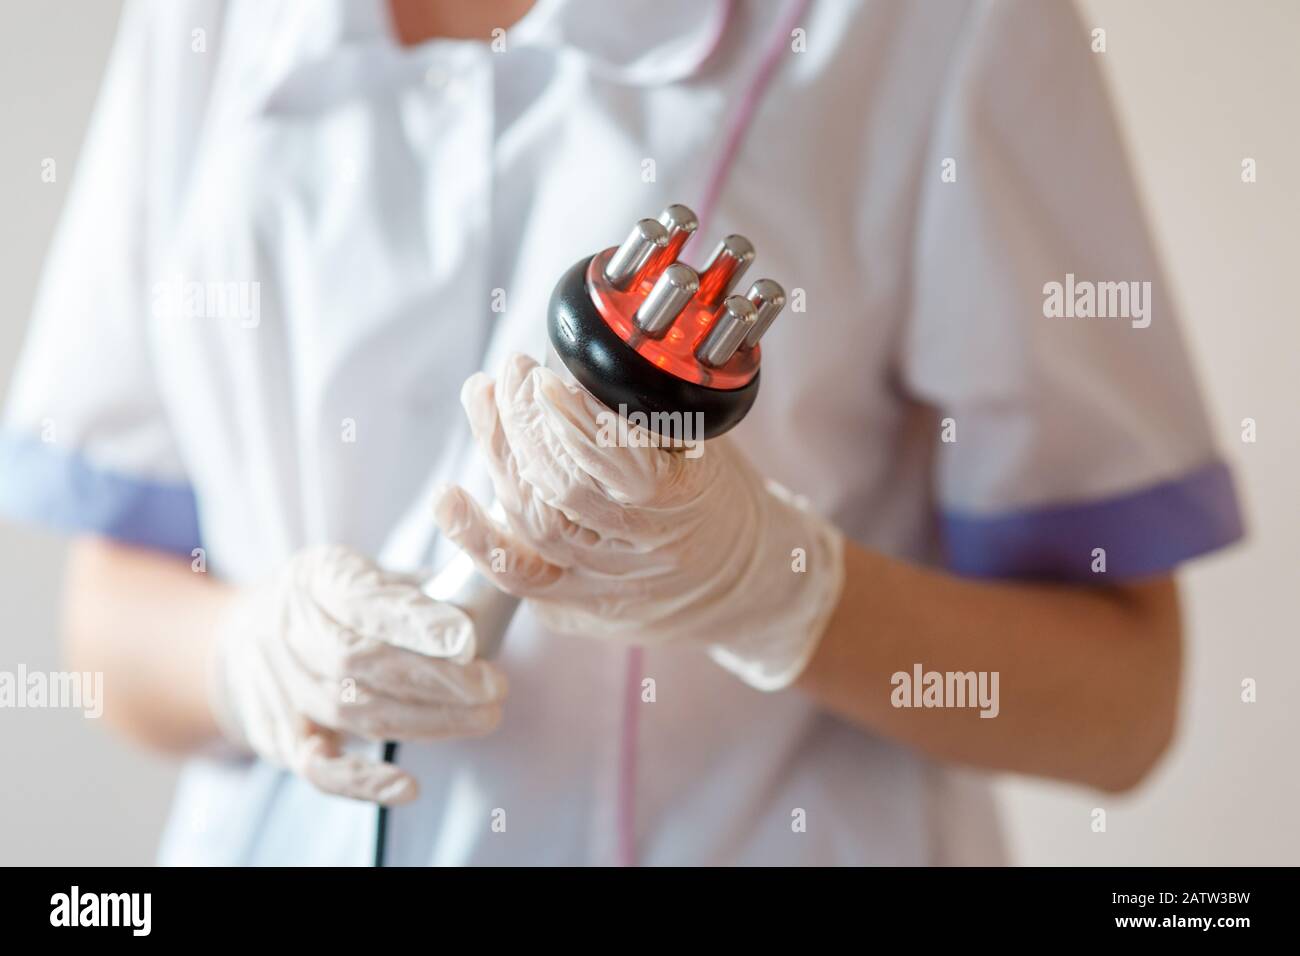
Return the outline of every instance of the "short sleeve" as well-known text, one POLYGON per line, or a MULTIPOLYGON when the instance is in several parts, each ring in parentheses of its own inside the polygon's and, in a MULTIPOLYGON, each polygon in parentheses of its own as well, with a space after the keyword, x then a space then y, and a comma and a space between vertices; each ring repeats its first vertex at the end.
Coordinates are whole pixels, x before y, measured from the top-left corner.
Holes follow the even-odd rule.
POLYGON ((127 6, 36 296, 34 313, 9 392, 0 429, 0 515, 77 532, 97 533, 139 546, 185 554, 199 543, 197 510, 157 388, 146 320, 150 301, 145 279, 148 240, 146 184, 150 176, 149 138, 159 136, 159 126, 147 116, 149 97, 148 7, 127 6))
POLYGON ((932 135, 915 238, 911 297, 899 363, 907 392, 938 410, 936 490, 946 559, 953 571, 976 576, 1093 581, 1102 566, 1110 579, 1150 576, 1240 538, 1242 527, 1231 475, 1218 455, 1175 314, 1175 298, 1159 266, 1087 31, 1075 18, 1072 5, 1012 0, 977 4, 955 57, 932 135))

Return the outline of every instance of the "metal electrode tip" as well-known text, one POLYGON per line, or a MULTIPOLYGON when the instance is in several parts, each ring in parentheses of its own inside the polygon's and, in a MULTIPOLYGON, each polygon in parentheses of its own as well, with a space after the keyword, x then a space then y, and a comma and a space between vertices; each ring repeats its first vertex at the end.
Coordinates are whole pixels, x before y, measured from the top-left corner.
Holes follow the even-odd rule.
POLYGON ((699 222, 695 213, 687 206, 680 204, 673 204, 664 209, 657 219, 668 231, 668 246, 664 253, 665 263, 675 261, 682 248, 698 228, 699 222))
POLYGON ((636 324, 647 336, 658 338, 664 334, 680 314, 682 310, 699 289, 699 277, 693 269, 682 263, 675 262, 669 265, 661 274, 635 315, 636 324))
POLYGON ((695 214, 690 208, 680 204, 674 204, 665 208, 658 217, 658 222, 664 226, 668 235, 667 243, 653 258, 644 270, 643 275, 656 278, 671 264, 677 260, 683 248, 698 228, 699 223, 695 214))
POLYGON ((757 311, 752 303, 742 296, 733 295, 726 298, 711 329, 696 351, 696 356, 703 365, 713 368, 719 368, 728 362, 753 328, 757 319, 757 311))
POLYGON ((668 229, 656 220, 647 218, 637 222, 628 236, 611 257, 604 270, 605 278, 616 288, 626 288, 658 250, 662 250, 668 242, 668 229))
POLYGON ((786 301, 785 291, 779 283, 767 278, 762 278, 753 283, 746 296, 749 302, 755 306, 757 314, 755 325, 747 335, 741 347, 747 349, 753 349, 783 309, 786 301))
POLYGON ((730 292, 754 259, 755 251, 753 245, 743 236, 732 234, 724 238, 714 250, 700 276, 700 301, 707 307, 716 308, 730 292))

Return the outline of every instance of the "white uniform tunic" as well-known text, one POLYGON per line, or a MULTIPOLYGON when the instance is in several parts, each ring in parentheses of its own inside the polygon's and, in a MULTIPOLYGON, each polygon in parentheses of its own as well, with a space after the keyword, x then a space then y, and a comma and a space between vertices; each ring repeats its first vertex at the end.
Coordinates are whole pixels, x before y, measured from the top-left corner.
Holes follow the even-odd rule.
MULTIPOLYGON (((465 377, 517 350, 543 357, 545 304, 561 272, 671 202, 692 204, 706 219, 694 262, 726 231, 743 232, 758 248, 755 270, 791 289, 792 305, 765 341, 762 393, 736 435, 762 470, 802 495, 861 545, 969 575, 1117 581, 1162 572, 1241 534, 1230 478, 1218 459, 1085 32, 1065 4, 1024 2, 552 2, 544 0, 495 43, 437 40, 406 49, 396 43, 383 0, 302 3, 234 0, 129 6, 53 249, 0 438, 0 504, 5 512, 188 556, 201 545, 210 575, 251 583, 309 543, 341 542, 411 568, 441 561, 416 539, 389 540, 432 480, 454 480, 487 495, 456 397, 465 377), (1151 319, 1046 316, 1046 284, 1150 281, 1151 319), (1104 579, 1089 571, 1098 547, 1108 555, 1104 579)), ((765 695, 743 686, 696 651, 667 647, 629 658, 628 649, 540 633, 525 610, 516 620, 501 659, 512 681, 503 726, 487 739, 403 746, 402 760, 421 780, 419 801, 394 812, 388 853, 393 863, 892 864, 998 860, 996 828, 983 787, 824 713, 796 691, 765 695), (655 701, 642 702, 641 679, 654 678, 655 701)), ((194 759, 185 770, 160 857, 164 863, 366 863, 372 851, 374 808, 327 795, 265 764, 194 759)))

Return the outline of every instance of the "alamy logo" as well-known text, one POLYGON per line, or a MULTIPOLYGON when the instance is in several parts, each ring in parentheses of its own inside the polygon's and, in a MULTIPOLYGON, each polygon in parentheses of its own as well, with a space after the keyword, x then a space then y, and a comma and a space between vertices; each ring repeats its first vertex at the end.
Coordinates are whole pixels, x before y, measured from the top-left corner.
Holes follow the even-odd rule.
POLYGON ((178 274, 171 278, 157 283, 152 288, 152 308, 154 317, 172 319, 206 319, 234 321, 243 329, 256 329, 260 324, 260 283, 255 281, 191 281, 178 274))
POLYGON ((103 715, 103 674, 99 672, 59 672, 47 673, 27 670, 21 663, 16 671, 0 671, 0 708, 27 709, 81 709, 85 718, 96 719, 103 715))
POLYGON ((1074 273, 1067 273, 1064 283, 1051 280, 1043 285, 1044 298, 1043 315, 1048 318, 1112 318, 1129 319, 1133 328, 1147 328, 1151 322, 1152 293, 1150 281, 1093 282, 1086 280, 1076 281, 1074 273))
POLYGON ((911 673, 900 671, 891 676, 891 704, 896 708, 979 708, 981 718, 995 718, 1000 711, 999 696, 999 672, 950 672, 924 671, 921 663, 915 663, 911 673))
POLYGON ((681 447, 686 449, 684 455, 688 459, 698 458, 703 454, 704 413, 630 411, 625 404, 620 404, 616 412, 607 410, 599 412, 597 416, 598 429, 597 442, 600 447, 681 447))
POLYGON ((151 893, 81 893, 78 886, 73 885, 69 893, 57 893, 51 897, 50 925, 57 927, 131 927, 134 936, 148 936, 151 931, 151 893))

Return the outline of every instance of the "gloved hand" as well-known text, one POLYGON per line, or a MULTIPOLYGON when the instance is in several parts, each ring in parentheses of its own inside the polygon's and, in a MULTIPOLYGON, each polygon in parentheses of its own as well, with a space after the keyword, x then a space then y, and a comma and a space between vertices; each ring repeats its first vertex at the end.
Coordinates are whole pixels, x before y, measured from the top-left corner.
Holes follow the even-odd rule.
POLYGON ((650 447, 649 435, 639 433, 645 447, 610 447, 617 433, 612 413, 583 390, 521 355, 509 360, 497 384, 481 373, 467 381, 461 394, 476 441, 486 458, 507 523, 496 522, 462 488, 443 488, 434 506, 439 527, 502 589, 532 601, 543 623, 555 632, 641 643, 692 641, 705 646, 713 659, 758 689, 778 689, 792 682, 810 659, 836 605, 843 580, 842 538, 836 529, 799 505, 783 488, 764 480, 725 437, 709 442, 697 458, 678 449, 650 447))
POLYGON ((383 571, 366 558, 343 546, 309 548, 296 554, 273 580, 237 595, 217 627, 209 671, 209 699, 215 718, 228 740, 302 776, 322 791, 389 805, 410 802, 418 793, 415 779, 400 768, 341 749, 344 734, 375 740, 410 740, 482 735, 496 727, 506 689, 505 677, 490 663, 474 660, 475 638, 470 619, 457 608, 427 598, 410 577, 383 571))

